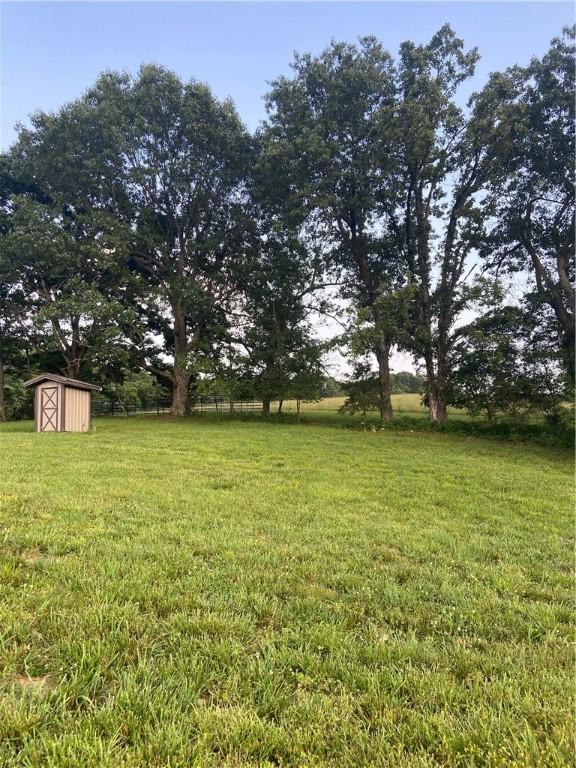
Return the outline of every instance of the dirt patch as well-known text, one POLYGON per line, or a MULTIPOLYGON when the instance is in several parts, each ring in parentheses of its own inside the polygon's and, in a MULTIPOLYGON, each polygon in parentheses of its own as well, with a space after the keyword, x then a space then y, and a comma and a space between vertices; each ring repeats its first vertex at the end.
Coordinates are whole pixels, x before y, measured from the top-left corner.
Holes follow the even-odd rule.
POLYGON ((23 690, 38 691, 51 687, 50 675, 35 676, 21 675, 17 675, 13 678, 13 682, 23 690))
POLYGON ((37 550, 31 550, 27 551, 24 551, 19 554, 19 558, 25 563, 29 565, 33 565, 48 558, 47 554, 37 550))

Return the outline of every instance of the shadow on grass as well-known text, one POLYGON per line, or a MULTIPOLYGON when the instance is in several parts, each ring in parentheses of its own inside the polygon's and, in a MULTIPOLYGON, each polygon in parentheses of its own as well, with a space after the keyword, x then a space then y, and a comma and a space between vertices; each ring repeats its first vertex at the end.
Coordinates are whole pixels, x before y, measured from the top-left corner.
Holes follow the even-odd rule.
POLYGON ((452 418, 441 424, 430 422, 425 415, 403 413, 397 414, 391 422, 384 423, 375 415, 368 416, 365 420, 361 417, 342 414, 336 411, 310 410, 302 414, 299 421, 295 413, 274 413, 266 418, 259 413, 231 414, 193 414, 190 418, 215 419, 221 421, 227 420, 267 422, 278 424, 299 424, 303 426, 321 425, 344 429, 371 431, 429 432, 470 437, 489 438, 514 442, 528 442, 540 445, 566 449, 572 449, 575 444, 574 430, 563 424, 551 425, 544 422, 533 423, 503 419, 491 422, 475 418, 452 418))
MULTIPOLYGON (((376 415, 370 415, 365 420, 359 415, 342 414, 337 411, 317 410, 304 411, 299 421, 294 412, 274 413, 267 417, 258 412, 244 413, 192 413, 188 418, 224 422, 236 421, 278 424, 299 424, 304 427, 317 425, 343 429, 372 432, 387 431, 437 433, 457 436, 487 438, 513 442, 522 442, 563 449, 575 449, 575 436, 573 426, 564 422, 553 424, 544 421, 527 422, 504 419, 491 422, 466 416, 450 416, 447 422, 440 424, 431 423, 424 414, 400 412, 396 414, 392 422, 382 423, 376 415)), ((29 420, 2 423, 2 433, 34 431, 34 422, 29 420)), ((117 416, 113 418, 131 421, 135 418, 180 422, 179 418, 166 415, 138 415, 126 417, 117 416)), ((101 417, 95 417, 94 423, 95 427, 101 417)))

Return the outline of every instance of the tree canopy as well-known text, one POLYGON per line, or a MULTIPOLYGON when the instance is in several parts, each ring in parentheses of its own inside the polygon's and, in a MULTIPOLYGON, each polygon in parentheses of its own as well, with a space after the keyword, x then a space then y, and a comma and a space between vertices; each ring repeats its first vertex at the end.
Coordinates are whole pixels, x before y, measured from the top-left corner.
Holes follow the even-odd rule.
POLYGON ((295 54, 291 75, 271 80, 266 120, 252 136, 243 125, 231 100, 218 100, 206 84, 181 78, 159 65, 145 64, 135 76, 107 71, 85 93, 53 114, 36 112, 0 162, 0 419, 20 411, 16 381, 41 367, 98 380, 114 392, 133 391, 132 383, 152 376, 152 386, 171 391, 173 415, 185 415, 194 393, 217 381, 231 393, 251 390, 268 414, 271 400, 317 398, 326 381, 325 342, 315 331, 319 318, 336 316, 344 331, 330 341, 348 355, 357 376, 348 385, 351 407, 377 408, 383 421, 391 419, 395 380, 389 364, 394 349, 409 353, 424 375, 423 395, 433 421, 445 421, 449 402, 491 414, 530 402, 548 410, 574 390, 574 150, 574 29, 565 29, 542 58, 494 74, 464 106, 459 89, 473 74, 478 57, 446 24, 425 44, 404 41, 395 57, 373 36, 353 44, 334 41, 319 55, 295 54))

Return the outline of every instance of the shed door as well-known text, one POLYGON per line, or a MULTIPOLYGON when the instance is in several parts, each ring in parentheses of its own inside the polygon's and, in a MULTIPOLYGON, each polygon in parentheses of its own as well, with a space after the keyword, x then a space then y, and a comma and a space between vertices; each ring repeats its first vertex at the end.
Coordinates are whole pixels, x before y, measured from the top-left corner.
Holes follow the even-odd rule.
POLYGON ((41 399, 40 406, 40 431, 58 431, 58 387, 46 387, 41 389, 40 394, 41 399))

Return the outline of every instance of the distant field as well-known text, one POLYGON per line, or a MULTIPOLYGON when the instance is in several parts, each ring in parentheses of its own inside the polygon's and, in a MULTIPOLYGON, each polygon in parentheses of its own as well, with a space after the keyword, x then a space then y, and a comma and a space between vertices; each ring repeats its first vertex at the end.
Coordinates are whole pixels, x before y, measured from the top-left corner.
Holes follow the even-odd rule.
MULTIPOLYGON (((401 394, 392 396, 393 407, 397 410, 401 410, 413 412, 425 412, 426 409, 421 405, 421 396, 417 394, 401 394)), ((339 397, 328 397, 316 402, 306 402, 302 403, 302 410, 337 410, 344 404, 345 396, 339 397)), ((283 410, 296 410, 296 400, 288 400, 283 402, 283 410)))
POLYGON ((315 426, 198 417, 179 421, 154 416, 95 420, 92 434, 34 434, 28 421, 0 427, 0 766, 36 768, 271 768, 275 766, 310 768, 516 766, 573 766, 573 471, 571 454, 541 448, 432 433, 370 432, 315 426))
MULTIPOLYGON (((394 411, 399 414, 404 413, 428 415, 428 411, 426 407, 421 404, 422 396, 418 394, 397 394, 392 396, 392 402, 394 411)), ((344 403, 345 397, 336 397, 324 398, 316 402, 306 402, 302 403, 301 408, 302 413, 319 410, 324 411, 332 411, 337 412, 344 403)), ((286 412, 296 411, 296 400, 288 400, 283 403, 282 410, 286 412)), ((448 412, 452 415, 466 416, 465 412, 451 407, 448 412)), ((275 403, 273 409, 277 409, 278 403, 275 403)))

